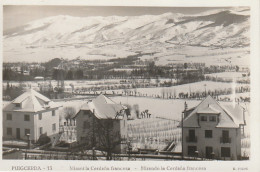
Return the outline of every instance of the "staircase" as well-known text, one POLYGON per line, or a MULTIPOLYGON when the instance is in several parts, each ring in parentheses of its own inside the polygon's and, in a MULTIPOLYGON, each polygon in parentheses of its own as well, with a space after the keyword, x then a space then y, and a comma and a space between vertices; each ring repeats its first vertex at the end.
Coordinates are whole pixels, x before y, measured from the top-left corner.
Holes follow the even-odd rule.
POLYGON ((164 151, 169 151, 169 152, 173 150, 174 149, 176 145, 175 145, 174 141, 170 142, 163 150, 164 151))

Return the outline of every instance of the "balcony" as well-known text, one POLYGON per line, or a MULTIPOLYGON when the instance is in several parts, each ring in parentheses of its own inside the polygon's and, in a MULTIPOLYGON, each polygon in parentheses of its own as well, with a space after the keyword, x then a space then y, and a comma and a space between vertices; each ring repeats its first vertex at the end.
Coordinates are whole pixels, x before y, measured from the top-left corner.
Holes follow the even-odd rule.
POLYGON ((220 143, 231 143, 231 138, 229 137, 220 137, 220 143))
POLYGON ((186 142, 192 142, 196 143, 197 141, 197 137, 195 136, 196 137, 191 137, 187 136, 186 138, 186 142))

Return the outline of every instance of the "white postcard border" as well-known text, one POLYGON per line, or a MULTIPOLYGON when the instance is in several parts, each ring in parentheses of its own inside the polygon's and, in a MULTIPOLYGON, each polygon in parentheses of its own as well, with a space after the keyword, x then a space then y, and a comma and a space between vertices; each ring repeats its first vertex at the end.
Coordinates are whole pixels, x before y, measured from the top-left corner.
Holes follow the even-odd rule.
MULTIPOLYGON (((205 167, 207 171, 239 171, 238 167, 249 169, 244 171, 260 171, 260 148, 260 112, 259 108, 260 103, 259 94, 260 83, 259 56, 259 0, 211 0, 213 1, 205 0, 126 0, 88 0, 90 1, 82 0, 28 0, 24 1, 20 0, 4 0, 0 2, 1 6, 0 10, 1 14, 1 21, 3 21, 3 5, 77 5, 100 6, 148 6, 171 7, 211 7, 216 6, 220 7, 227 6, 250 6, 251 10, 251 60, 250 58, 251 66, 251 127, 250 131, 251 135, 251 153, 250 160, 246 161, 212 161, 208 162, 202 161, 126 161, 86 161, 70 160, 64 161, 60 160, 54 161, 40 160, 42 161, 5 160, 0 160, 0 170, 9 171, 17 171, 15 166, 39 166, 44 171, 52 171, 47 168, 51 167, 53 171, 72 171, 72 167, 85 167, 92 171, 91 167, 96 168, 96 171, 107 171, 107 168, 112 169, 115 167, 120 167, 129 168, 133 171, 140 171, 142 166, 145 167, 155 167, 155 171, 170 171, 162 168, 171 168, 171 171, 187 171, 185 170, 181 170, 181 167, 201 167, 201 168, 205 167), (160 169, 156 169, 157 166, 160 169), (177 170, 174 170, 175 166, 177 170)), ((3 38, 1 33, 1 64, 3 59, 3 38)), ((2 127, 0 127, 0 132, 2 137, 2 127)), ((0 139, 0 144, 2 149, 2 139, 0 139)), ((205 170, 192 170, 190 171, 206 171, 205 170)), ((2 115, 0 115, 0 121, 2 121, 2 115)), ((3 27, 1 27, 1 31, 3 32, 3 27)), ((2 159, 2 154, 1 152, 0 157, 2 159)), ((1 75, 1 82, 2 80, 2 73, 1 75)), ((141 171, 147 171, 146 169, 141 171)), ((0 106, 2 107, 2 102, 0 106)))

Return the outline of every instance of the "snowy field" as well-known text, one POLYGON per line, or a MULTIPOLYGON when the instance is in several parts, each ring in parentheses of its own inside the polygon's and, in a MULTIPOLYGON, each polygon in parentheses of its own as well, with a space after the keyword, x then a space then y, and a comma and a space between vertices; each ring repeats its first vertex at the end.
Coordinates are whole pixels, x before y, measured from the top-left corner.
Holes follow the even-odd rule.
POLYGON ((234 94, 226 95, 221 95, 217 97, 222 98, 229 98, 231 100, 235 99, 233 98, 239 99, 241 97, 246 98, 250 98, 250 92, 246 92, 244 93, 237 93, 233 95, 234 94))
MULTIPOLYGON (((200 101, 192 100, 180 100, 174 99, 170 100, 160 99, 151 98, 139 97, 111 97, 111 99, 117 103, 126 104, 133 106, 133 105, 138 104, 140 112, 147 110, 149 110, 149 113, 151 113, 151 117, 155 118, 158 117, 163 117, 169 119, 180 120, 181 118, 181 114, 184 109, 184 102, 186 101, 188 105, 189 108, 196 106, 199 102, 200 101)), ((134 113, 132 110, 132 114, 134 115, 134 113)))
MULTIPOLYGON (((132 91, 137 92, 137 95, 140 94, 147 96, 155 97, 156 95, 162 96, 163 92, 165 94, 169 93, 169 94, 173 95, 175 94, 177 98, 179 94, 180 93, 201 92, 210 91, 221 90, 234 88, 243 86, 244 87, 249 87, 249 84, 228 83, 221 82, 205 81, 204 81, 200 81, 202 82, 198 82, 180 85, 169 87, 164 87, 148 88, 144 88, 128 89, 128 91, 132 91)), ((121 93, 124 91, 122 90, 115 90, 115 92, 121 93)), ((107 91, 108 93, 113 91, 107 91)))
POLYGON ((219 78, 231 79, 235 78, 237 79, 246 78, 242 76, 244 75, 242 74, 247 74, 244 72, 223 72, 219 73, 215 73, 209 74, 205 74, 205 78, 207 76, 219 78))
MULTIPOLYGON (((66 80, 64 81, 64 85, 67 86, 73 85, 75 90, 76 89, 86 88, 95 87, 102 87, 113 86, 114 88, 123 85, 129 85, 133 83, 147 83, 156 84, 156 79, 112 79, 102 79, 100 80, 66 80)), ((55 86, 57 85, 57 81, 56 80, 53 80, 49 81, 24 81, 21 83, 28 87, 30 86, 34 87, 38 87, 41 84, 46 83, 44 84, 48 84, 51 82, 52 85, 55 86)), ((176 80, 175 79, 171 79, 161 78, 160 80, 159 78, 159 83, 170 82, 168 81, 176 82, 176 80)), ((14 86, 18 86, 20 83, 16 81, 11 81, 8 83, 14 86)), ((7 83, 6 81, 3 81, 3 87, 6 87, 7 83)))

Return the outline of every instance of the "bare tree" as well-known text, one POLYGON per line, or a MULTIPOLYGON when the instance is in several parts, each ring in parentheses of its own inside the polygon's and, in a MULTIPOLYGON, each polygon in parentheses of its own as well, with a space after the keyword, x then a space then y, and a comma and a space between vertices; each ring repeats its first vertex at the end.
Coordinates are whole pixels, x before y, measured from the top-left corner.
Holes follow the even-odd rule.
POLYGON ((95 154, 95 150, 99 150, 103 152, 103 153, 106 157, 107 160, 112 160, 113 155, 112 157, 113 152, 116 152, 115 148, 120 145, 124 138, 121 137, 120 132, 120 131, 115 130, 116 126, 114 125, 118 125, 119 119, 111 119, 113 118, 105 119, 98 119, 94 117, 93 116, 90 120, 89 126, 85 135, 85 139, 84 149, 91 150, 92 148, 93 152, 93 158, 91 159, 95 160, 96 159, 95 154))
POLYGON ((140 118, 140 114, 139 105, 138 104, 134 104, 133 107, 135 113, 137 118, 140 118))
POLYGON ((116 120, 114 119, 106 119, 104 120, 98 120, 97 123, 98 130, 97 131, 98 135, 99 147, 100 149, 105 151, 106 153, 106 159, 108 160, 112 160, 112 154, 115 148, 121 143, 122 139, 119 133, 119 132, 114 131, 114 125, 116 120))
POLYGON ((63 109, 64 117, 68 125, 69 120, 71 125, 71 120, 73 116, 74 114, 75 116, 76 110, 74 107, 64 107, 63 109))

